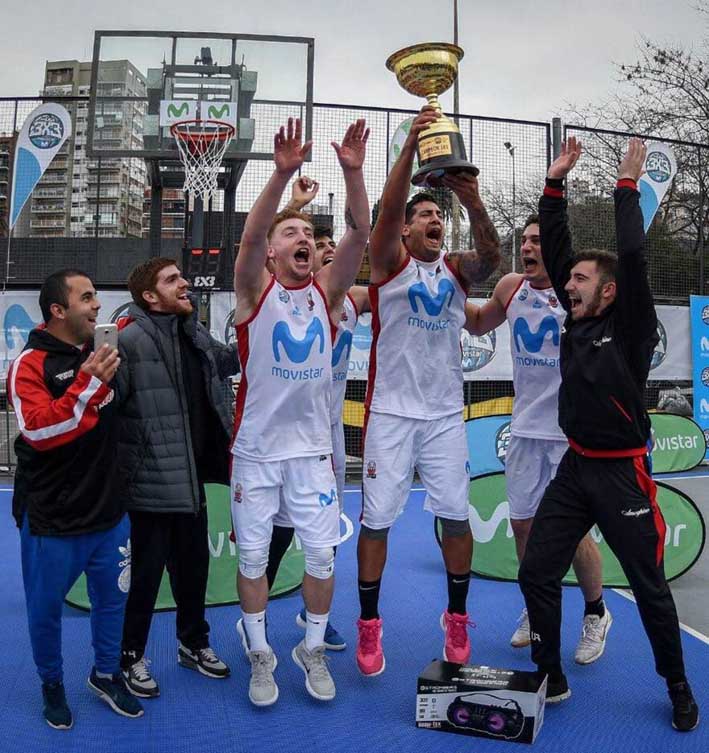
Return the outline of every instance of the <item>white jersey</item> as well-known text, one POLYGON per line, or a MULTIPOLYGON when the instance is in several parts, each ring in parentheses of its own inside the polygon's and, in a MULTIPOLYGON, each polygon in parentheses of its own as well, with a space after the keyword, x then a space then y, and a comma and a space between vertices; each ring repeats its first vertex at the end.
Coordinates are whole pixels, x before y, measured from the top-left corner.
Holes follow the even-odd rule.
POLYGON ((511 434, 522 437, 555 440, 566 439, 558 424, 558 395, 561 379, 559 363, 561 330, 566 314, 552 288, 536 289, 524 278, 507 304, 506 315, 510 330, 510 342, 515 396, 512 410, 511 434))
POLYGON ((374 412, 427 420, 445 417, 463 411, 463 375, 461 361, 460 331, 465 322, 465 292, 442 253, 437 261, 424 262, 407 255, 404 265, 393 275, 382 283, 370 285, 369 292, 372 309, 372 340, 366 408, 374 412))
POLYGON ((333 425, 342 421, 347 380, 349 369, 349 360, 353 336, 357 321, 358 313, 354 302, 349 294, 345 298, 341 315, 336 334, 332 352, 332 388, 331 411, 331 421, 333 425))
POLYGON ((300 288, 286 288, 272 278, 252 316, 236 328, 242 374, 236 404, 235 430, 232 451, 234 455, 255 460, 271 461, 332 454, 330 422, 332 340, 334 333, 322 290, 312 279, 300 288))

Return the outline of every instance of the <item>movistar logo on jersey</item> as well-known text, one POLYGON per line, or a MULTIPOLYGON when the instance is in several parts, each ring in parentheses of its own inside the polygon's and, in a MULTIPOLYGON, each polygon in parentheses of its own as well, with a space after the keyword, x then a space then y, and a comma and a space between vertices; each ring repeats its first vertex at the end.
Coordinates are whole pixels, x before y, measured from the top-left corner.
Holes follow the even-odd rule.
MULTIPOLYGON (((272 343, 273 355, 276 362, 280 364, 283 353, 291 363, 301 364, 308 359, 315 343, 318 342, 318 353, 323 354, 325 347, 325 332, 321 321, 317 316, 310 323, 302 340, 294 337, 286 321, 280 321, 275 324, 272 336, 272 343)), ((324 368, 293 369, 272 366, 272 375, 284 379, 294 381, 315 379, 323 376, 324 368)))
POLYGON ((513 341, 518 352, 522 349, 520 345, 520 339, 522 342, 525 350, 529 353, 538 353, 542 348, 548 334, 551 334, 551 340, 555 348, 559 346, 560 337, 559 324, 554 316, 549 315, 544 317, 540 323, 538 330, 535 332, 531 330, 528 321, 523 317, 516 318, 513 328, 513 341))
POLYGON ((339 364, 344 354, 344 360, 348 363, 353 339, 352 333, 348 331, 343 331, 340 335, 334 348, 333 348, 331 364, 333 368, 339 364))
POLYGON ((419 303, 429 316, 436 317, 440 315, 444 305, 450 307, 455 291, 453 284, 449 280, 444 278, 439 283, 437 295, 434 298, 431 293, 422 281, 411 286, 408 291, 408 296, 411 307, 414 313, 419 313, 419 303))
POLYGON ((326 507, 336 502, 337 500, 337 493, 335 489, 331 489, 329 495, 320 493, 319 496, 319 503, 321 507, 326 507))

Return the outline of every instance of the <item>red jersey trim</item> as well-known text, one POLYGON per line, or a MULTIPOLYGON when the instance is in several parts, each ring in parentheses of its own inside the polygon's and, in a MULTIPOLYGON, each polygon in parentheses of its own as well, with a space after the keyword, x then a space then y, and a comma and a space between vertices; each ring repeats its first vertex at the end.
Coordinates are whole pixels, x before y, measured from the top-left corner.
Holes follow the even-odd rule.
POLYGON ((350 301, 355 311, 357 318, 362 315, 358 308, 354 299, 350 293, 349 290, 346 296, 350 301))
POLYGON ((254 310, 247 320, 234 326, 238 332, 239 327, 247 326, 252 323, 260 311, 268 294, 273 287, 276 281, 275 277, 271 275, 271 280, 261 295, 254 310))
POLYGON ((585 457, 594 458, 604 458, 608 459, 634 457, 641 457, 647 455, 647 447, 618 450, 601 450, 584 448, 572 439, 568 438, 570 448, 580 455, 585 457))
POLYGON ((464 283, 463 279, 460 275, 458 270, 451 264, 448 258, 444 254, 443 258, 443 262, 450 272, 455 280, 457 282, 461 292, 466 299, 467 297, 467 289, 464 283))
POLYGON ((558 189, 549 187, 550 186, 545 186, 544 189, 543 194, 550 197, 557 198, 563 198, 564 194, 562 189, 558 189))
POLYGON ((617 181, 616 188, 628 188, 637 191, 637 182, 632 179, 627 178, 623 179, 617 181))
POLYGON ((379 288, 389 283, 402 272, 403 272, 408 265, 410 260, 412 257, 407 253, 403 262, 398 269, 397 269, 383 280, 377 283, 370 283, 369 287, 370 293, 370 302, 371 300, 371 292, 372 288, 379 288))
POLYGON ((310 278, 305 282, 301 285, 293 286, 288 286, 283 283, 279 282, 282 287, 287 290, 301 290, 305 288, 309 285, 314 281, 314 277, 311 271, 310 278))
POLYGON ((333 345, 338 331, 337 325, 333 324, 330 308, 324 292, 318 282, 313 277, 312 283, 314 288, 316 288, 321 297, 326 310, 329 326, 330 324, 331 341, 331 345, 333 345))

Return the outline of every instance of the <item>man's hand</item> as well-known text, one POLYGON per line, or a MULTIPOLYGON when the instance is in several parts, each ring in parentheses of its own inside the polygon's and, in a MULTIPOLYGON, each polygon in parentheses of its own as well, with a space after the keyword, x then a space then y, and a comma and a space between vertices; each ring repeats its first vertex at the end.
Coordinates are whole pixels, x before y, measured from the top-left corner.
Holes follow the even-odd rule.
POLYGON ((91 354, 79 369, 107 384, 113 379, 120 364, 120 357, 117 349, 111 347, 107 344, 103 344, 97 352, 91 354))
POLYGON ((300 176, 292 183, 291 198, 287 206, 298 211, 313 201, 319 190, 319 183, 306 176, 300 176))
POLYGON ((573 136, 566 141, 562 143, 561 152, 559 156, 548 168, 547 177, 553 179, 561 179, 565 178, 575 165, 582 153, 582 143, 573 136))
POLYGON ((637 182, 645 171, 644 167, 647 151, 647 149, 641 139, 633 137, 629 141, 628 149, 619 166, 618 173, 618 180, 629 179, 637 182))
POLYGON ((415 149, 417 144, 419 134, 423 131, 427 129, 441 117, 441 113, 428 104, 423 106, 420 112, 415 118, 412 123, 403 148, 411 148, 415 149))
POLYGON ((288 118, 287 129, 282 125, 274 137, 274 160, 277 173, 289 176, 301 167, 312 146, 312 142, 302 143, 302 127, 300 119, 288 118))
POLYGON ((366 145, 370 131, 364 119, 358 119, 355 123, 351 124, 347 130, 340 146, 334 141, 331 143, 337 155, 338 160, 343 171, 352 171, 361 169, 366 155, 366 145))
POLYGON ((480 196, 477 178, 470 173, 460 173, 458 174, 446 174, 442 181, 444 185, 455 193, 463 206, 467 208, 471 206, 477 206, 483 204, 480 196))

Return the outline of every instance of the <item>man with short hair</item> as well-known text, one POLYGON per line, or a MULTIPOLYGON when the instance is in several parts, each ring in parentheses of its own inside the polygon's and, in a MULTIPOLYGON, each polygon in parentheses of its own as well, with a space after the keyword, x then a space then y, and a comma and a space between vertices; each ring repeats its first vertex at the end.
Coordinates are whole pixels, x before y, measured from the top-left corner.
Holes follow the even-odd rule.
POLYGON ((656 497, 657 490, 650 473, 647 451, 651 426, 643 399, 653 351, 658 341, 657 319, 648 278, 644 228, 637 182, 643 172, 646 149, 640 140, 633 138, 618 170, 618 180, 614 196, 618 256, 594 248, 573 255, 562 183, 581 155, 581 144, 572 136, 549 168, 544 193, 540 201, 540 235, 544 262, 559 301, 568 314, 561 335, 561 383, 559 391, 559 423, 570 445, 540 502, 520 569, 519 579, 529 614, 533 661, 548 679, 547 702, 562 701, 571 694, 560 662, 561 581, 582 538, 595 522, 625 571, 654 654, 657 673, 665 678, 673 708, 672 725, 678 731, 690 731, 698 725, 698 708, 686 679, 677 613, 663 568, 665 525, 656 497))
MULTIPOLYGON (((370 311, 368 292, 365 286, 356 285, 351 287, 344 300, 333 345, 332 369, 331 428, 333 448, 332 455, 340 513, 343 511, 346 467, 346 453, 343 414, 352 338, 359 316, 370 311)), ((284 509, 280 509, 273 523, 273 531, 269 552, 269 559, 266 574, 270 592, 276 578, 280 564, 293 539, 294 530, 284 509)), ((313 268, 314 276, 323 267, 331 264, 337 251, 337 246, 332 237, 332 229, 323 225, 315 225, 313 231, 315 250, 313 268)), ((328 620, 323 643, 328 650, 338 651, 346 649, 346 641, 328 620)), ((288 206, 299 209, 306 205, 307 201, 299 201, 303 188, 297 188, 300 184, 296 181, 293 188, 293 196, 288 206)), ((296 616, 296 623, 304 629, 307 625, 305 607, 296 616)), ((317 193, 317 183, 315 189, 308 201, 317 193)), ((299 180, 313 182, 304 176, 299 180)))
POLYGON ((243 616, 242 631, 252 669, 248 697, 257 707, 275 704, 279 691, 272 675, 277 663, 265 633, 268 588, 266 576, 273 520, 282 502, 305 550, 303 589, 307 621, 305 637, 293 650, 292 657, 304 673, 307 692, 324 702, 335 698, 335 686, 324 656, 324 638, 333 591, 334 548, 339 542, 339 508, 332 464, 331 416, 332 344, 342 303, 359 270, 369 231, 369 210, 362 169, 369 132, 362 119, 349 126, 341 145, 333 143, 343 174, 347 195, 346 230, 334 261, 313 275, 314 243, 310 218, 290 209, 276 215, 281 196, 292 175, 300 168, 312 144, 302 144, 301 121, 291 119, 274 137, 275 171, 249 213, 235 266, 236 322, 242 378, 237 397, 232 476, 232 513, 239 549, 238 589, 243 616), (267 258, 273 261, 273 275, 266 270, 267 258))
POLYGON ((463 378, 461 358, 460 332, 465 323, 465 302, 470 285, 485 280, 499 264, 499 240, 480 197, 476 178, 470 175, 447 175, 443 183, 457 194, 469 216, 477 250, 445 255, 442 250, 444 231, 443 213, 432 195, 420 192, 407 202, 418 134, 435 122, 441 113, 426 105, 413 122, 403 148, 387 179, 369 248, 371 272, 372 341, 365 415, 363 458, 363 508, 358 546, 360 617, 358 621, 357 665, 362 673, 371 677, 384 671, 385 661, 381 643, 382 623, 378 608, 380 586, 387 555, 387 532, 408 500, 415 467, 427 491, 427 505, 442 521, 442 551, 447 574, 448 605, 439 618, 444 632, 444 659, 465 664, 470 656, 466 600, 469 586, 473 542, 469 522, 467 445, 463 420, 463 378))
POLYGON ((22 566, 32 653, 42 684, 45 720, 53 729, 70 730, 74 721, 64 693, 61 645, 61 621, 64 599, 81 573, 85 573, 91 608, 91 630, 95 661, 87 686, 120 715, 134 718, 144 714, 140 703, 129 694, 120 671, 120 641, 126 596, 130 581, 130 532, 115 454, 117 435, 114 394, 110 384, 120 363, 117 351, 104 344, 96 353, 91 352, 95 327, 100 306, 92 280, 81 270, 63 269, 49 276, 43 283, 39 298, 44 324, 33 330, 23 351, 13 363, 8 374, 8 395, 14 408, 20 433, 15 443, 17 460, 12 509, 20 531, 22 566))
POLYGON ((132 527, 133 580, 127 604, 123 638, 122 667, 130 690, 141 698, 158 697, 160 688, 148 669, 145 649, 163 570, 167 564, 176 605, 177 658, 180 665, 217 680, 229 676, 229 669, 209 645, 209 626, 205 618, 205 600, 209 567, 208 518, 204 484, 229 482, 229 445, 232 423, 230 376, 239 372, 235 345, 220 344, 197 319, 197 313, 188 294, 189 287, 174 259, 154 257, 134 268, 127 281, 133 300, 118 338, 123 364, 117 378, 121 425, 119 459, 129 481, 126 500, 132 527))
MULTIPOLYGON (((559 354, 560 332, 566 315, 555 294, 543 261, 540 241, 538 216, 531 215, 523 227, 520 255, 523 273, 508 273, 498 281, 490 299, 482 306, 468 305, 466 329, 477 336, 498 328, 506 319, 509 324, 515 398, 513 404, 509 441, 505 459, 506 491, 518 560, 522 562, 528 537, 542 494, 554 476, 568 443, 558 424, 559 354)), ((573 564, 585 601, 582 633, 575 654, 575 662, 586 665, 596 661, 603 653, 612 617, 602 598, 602 560, 597 546, 588 533, 581 541, 575 554, 573 564)), ((518 648, 530 645, 529 620, 525 609, 520 618, 520 624, 511 639, 512 646, 518 648)))

